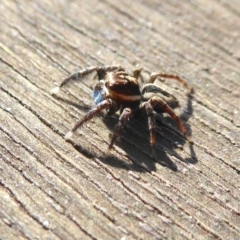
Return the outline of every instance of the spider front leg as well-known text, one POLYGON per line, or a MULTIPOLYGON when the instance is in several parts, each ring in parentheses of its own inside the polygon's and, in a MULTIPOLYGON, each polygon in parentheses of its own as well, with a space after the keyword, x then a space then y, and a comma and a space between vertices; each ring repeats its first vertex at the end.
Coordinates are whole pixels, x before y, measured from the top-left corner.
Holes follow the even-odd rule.
POLYGON ((109 99, 106 99, 101 102, 93 109, 88 113, 79 121, 78 121, 72 129, 72 130, 67 133, 64 138, 66 139, 64 140, 69 140, 75 131, 84 123, 88 121, 103 110, 106 109, 116 109, 116 104, 113 100, 109 99))
POLYGON ((108 150, 109 151, 111 150, 117 138, 124 127, 129 120, 131 115, 132 115, 132 110, 129 108, 125 108, 119 118, 119 120, 113 136, 112 137, 111 141, 109 145, 108 150))
POLYGON ((150 142, 152 150, 152 154, 155 159, 156 157, 155 145, 156 139, 156 126, 155 122, 154 111, 152 106, 150 102, 151 101, 149 101, 141 104, 140 108, 144 108, 146 111, 148 118, 148 125, 150 133, 150 142))
POLYGON ((57 93, 61 87, 67 83, 71 80, 78 80, 91 73, 95 71, 99 72, 98 73, 98 76, 101 75, 100 72, 113 71, 119 69, 119 70, 124 68, 120 67, 122 66, 111 65, 107 66, 103 66, 101 67, 97 66, 93 66, 82 70, 71 75, 67 78, 62 81, 56 88, 52 89, 51 94, 53 95, 57 93))
POLYGON ((151 105, 154 109, 157 112, 164 113, 168 113, 177 124, 179 128, 185 137, 189 142, 189 143, 193 144, 193 142, 189 136, 188 136, 185 128, 182 123, 180 119, 176 114, 161 98, 153 96, 150 100, 149 100, 151 105))

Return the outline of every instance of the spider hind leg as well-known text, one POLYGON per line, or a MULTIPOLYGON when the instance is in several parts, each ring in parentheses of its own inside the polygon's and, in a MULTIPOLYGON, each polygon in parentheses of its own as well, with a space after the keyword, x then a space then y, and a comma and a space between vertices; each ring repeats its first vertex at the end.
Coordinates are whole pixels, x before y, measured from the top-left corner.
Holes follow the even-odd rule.
POLYGON ((190 137, 191 136, 188 136, 187 132, 180 119, 168 104, 161 99, 162 98, 156 97, 152 97, 150 100, 151 105, 156 112, 163 113, 168 113, 171 117, 176 123, 186 139, 189 143, 193 144, 193 142, 190 137))
POLYGON ((158 77, 168 79, 172 79, 177 81, 187 88, 188 90, 187 95, 191 96, 194 92, 194 89, 190 86, 188 85, 186 81, 179 76, 175 74, 171 74, 159 72, 160 73, 152 73, 148 81, 146 82, 149 83, 154 83, 154 82, 158 77))

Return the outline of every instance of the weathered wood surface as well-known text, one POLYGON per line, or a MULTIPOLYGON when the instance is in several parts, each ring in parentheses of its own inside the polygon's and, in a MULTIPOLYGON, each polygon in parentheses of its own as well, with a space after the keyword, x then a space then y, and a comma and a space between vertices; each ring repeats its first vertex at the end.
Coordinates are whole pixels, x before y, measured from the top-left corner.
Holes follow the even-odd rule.
POLYGON ((0 239, 240 239, 240 117, 240 5, 238 0, 228 1, 157 1, 95 1, 1 1, 0 6, 0 219, 0 239), (96 118, 76 133, 69 144, 62 139, 78 119, 82 117, 93 103, 90 97, 92 83, 88 78, 81 82, 71 82, 59 92, 58 99, 51 96, 48 92, 65 77, 84 66, 119 63, 130 71, 138 63, 145 67, 145 76, 152 71, 163 71, 181 74, 195 90, 194 99, 187 99, 184 88, 172 80, 156 82, 180 99, 181 107, 177 112, 191 133, 195 144, 192 149, 179 134, 167 127, 168 123, 175 128, 174 123, 167 118, 164 125, 158 124, 157 145, 157 161, 153 160, 150 155, 148 127, 144 119, 140 121, 136 119, 127 127, 110 155, 105 154, 117 118, 96 118))

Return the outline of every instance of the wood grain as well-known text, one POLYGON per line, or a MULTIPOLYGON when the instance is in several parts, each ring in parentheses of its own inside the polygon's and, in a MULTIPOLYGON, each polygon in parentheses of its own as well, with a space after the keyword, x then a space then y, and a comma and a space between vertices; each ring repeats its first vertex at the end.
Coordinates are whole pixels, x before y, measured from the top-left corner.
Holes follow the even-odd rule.
POLYGON ((240 116, 240 6, 239 1, 179 1, 173 0, 160 3, 156 0, 144 1, 65 1, 3 1, 0 5, 0 118, 0 239, 240 239, 240 116), (49 91, 68 75, 86 66, 120 64, 130 72, 137 63, 143 65, 145 78, 152 72, 161 71, 180 74, 195 90, 194 98, 187 98, 185 89, 172 80, 158 80, 157 84, 177 97, 182 105, 177 111, 195 142, 192 148, 182 137, 173 121, 166 116, 164 120, 159 119, 157 131, 157 160, 151 159, 147 124, 145 117, 136 117, 127 127, 110 154, 106 154, 111 135, 117 122, 117 116, 105 118, 103 114, 91 121, 76 132, 69 143, 62 138, 73 126, 94 104, 91 98, 92 76, 77 82, 69 83, 53 98, 49 91))

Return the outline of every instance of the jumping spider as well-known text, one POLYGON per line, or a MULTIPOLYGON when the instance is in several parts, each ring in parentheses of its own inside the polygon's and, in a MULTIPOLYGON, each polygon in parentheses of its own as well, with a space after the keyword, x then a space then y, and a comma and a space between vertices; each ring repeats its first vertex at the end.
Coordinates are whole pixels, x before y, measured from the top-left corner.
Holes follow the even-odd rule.
POLYGON ((123 67, 114 65, 110 66, 104 66, 100 67, 96 66, 90 67, 76 73, 63 80, 59 86, 52 90, 52 94, 54 94, 64 85, 71 80, 77 80, 95 71, 96 71, 98 77, 98 81, 94 87, 92 96, 96 104, 96 106, 79 121, 75 125, 70 132, 65 135, 65 140, 69 140, 73 133, 84 123, 88 121, 103 110, 106 109, 108 114, 111 115, 119 111, 120 115, 119 120, 109 146, 109 151, 113 146, 116 139, 125 125, 135 113, 140 109, 145 110, 148 118, 148 125, 150 133, 150 141, 153 156, 155 156, 155 131, 156 127, 155 122, 154 112, 161 113, 167 113, 172 117, 187 140, 191 143, 193 143, 187 133, 180 119, 172 109, 173 109, 179 106, 178 101, 175 97, 162 89, 153 83, 159 77, 171 79, 175 79, 176 80, 189 89, 190 95, 194 90, 188 86, 186 82, 177 75, 162 73, 152 73, 146 84, 141 89, 138 80, 141 74, 142 67, 137 66, 133 71, 133 75, 128 75, 123 67))

